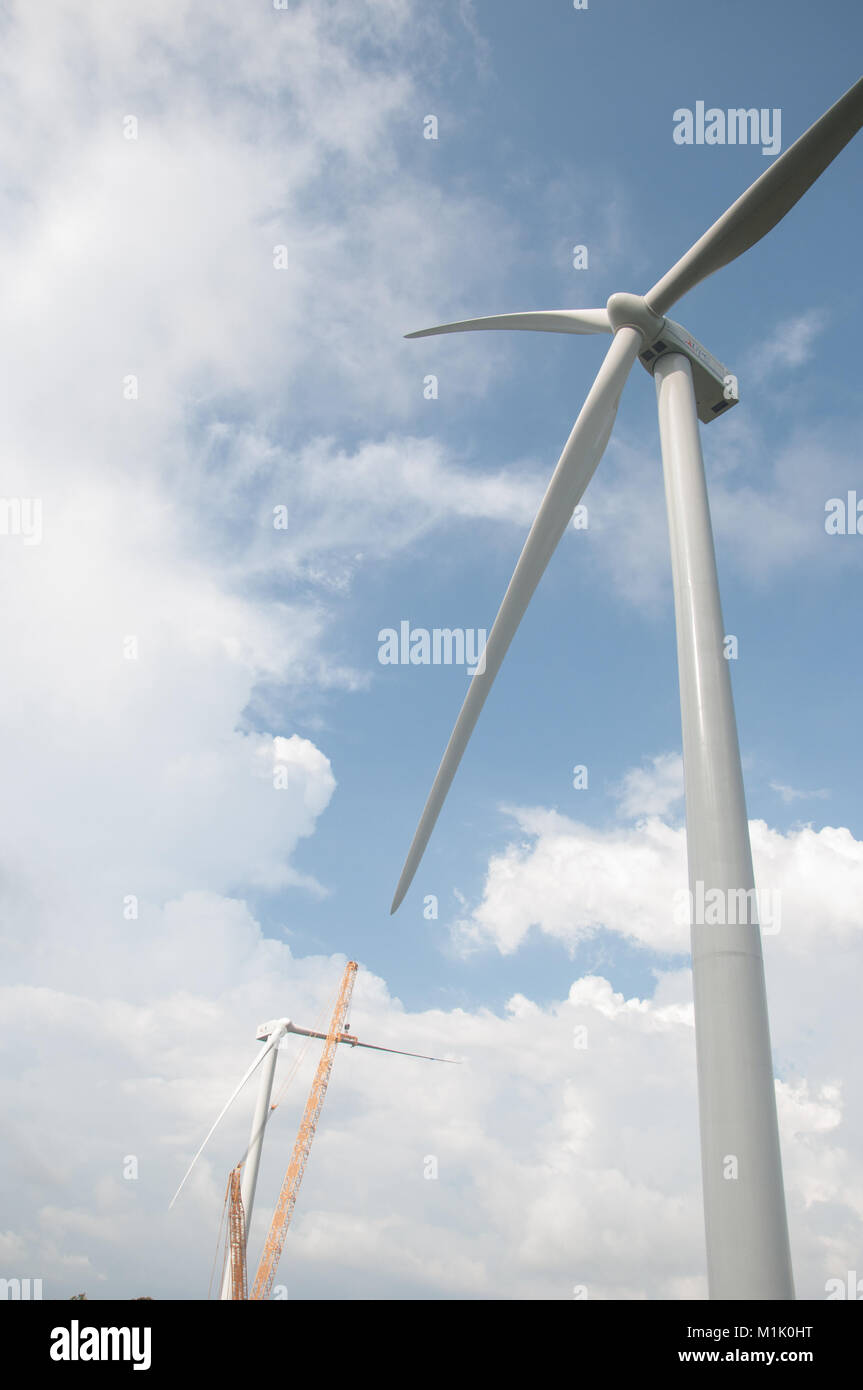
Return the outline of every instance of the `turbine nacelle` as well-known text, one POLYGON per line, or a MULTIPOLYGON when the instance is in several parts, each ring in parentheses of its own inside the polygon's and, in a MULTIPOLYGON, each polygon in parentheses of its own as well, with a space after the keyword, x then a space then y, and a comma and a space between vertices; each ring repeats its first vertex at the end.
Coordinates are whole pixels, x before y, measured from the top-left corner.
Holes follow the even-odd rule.
POLYGON ((278 1031, 285 1032, 292 1031, 292 1021, 288 1018, 282 1018, 271 1020, 261 1024, 256 1031, 256 1038, 261 1041, 266 1040, 278 1031))
POLYGON ((660 334, 649 343, 645 343, 639 352, 639 361, 652 376, 657 362, 669 353, 678 353, 687 358, 691 368, 698 418, 703 423, 709 423, 739 402, 737 378, 681 325, 666 317, 660 334))

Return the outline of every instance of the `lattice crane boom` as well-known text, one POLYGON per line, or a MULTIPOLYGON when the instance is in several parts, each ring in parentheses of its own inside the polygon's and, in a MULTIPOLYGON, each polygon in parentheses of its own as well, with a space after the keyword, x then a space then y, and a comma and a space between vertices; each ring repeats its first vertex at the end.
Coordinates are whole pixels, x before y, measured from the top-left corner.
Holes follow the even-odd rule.
POLYGON ((244 1209, 242 1200, 240 1183, 241 1163, 230 1173, 229 1186, 229 1246, 231 1277, 231 1298, 235 1300, 243 1300, 248 1299, 246 1263, 246 1230, 244 1209))
POLYGON ((336 1049, 341 1040, 358 967, 357 962, 349 961, 346 967, 320 1059, 271 1224, 250 1296, 251 1300, 265 1300, 269 1298, 278 1265, 326 1093, 336 1049))

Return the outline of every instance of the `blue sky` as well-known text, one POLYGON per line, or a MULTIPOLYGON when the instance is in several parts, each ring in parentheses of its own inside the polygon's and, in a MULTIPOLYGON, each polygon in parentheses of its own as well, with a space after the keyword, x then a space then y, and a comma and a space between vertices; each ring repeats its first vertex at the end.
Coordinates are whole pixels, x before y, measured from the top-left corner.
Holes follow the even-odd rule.
MULTIPOLYGON (((8 788, 2 858, 6 1111, 14 1117, 1 1171, 0 1277, 43 1277, 47 1295, 203 1297, 227 1172, 244 1148, 247 1095, 171 1215, 166 1204, 200 1138, 253 1054, 256 1023, 279 1013, 313 1025, 349 957, 361 962, 352 1024, 369 1041, 463 1057, 463 1067, 418 1074, 371 1054, 340 1057, 284 1260, 291 1296, 571 1298, 705 1297, 687 936, 670 922, 672 893, 686 881, 674 625, 653 382, 635 366, 606 456, 586 495, 589 527, 567 531, 519 631, 477 727, 410 894, 393 918, 388 905, 467 684, 463 667, 380 664, 378 632, 399 626, 489 629, 549 477, 607 347, 607 338, 492 333, 406 342, 404 333, 463 316, 603 304, 614 290, 645 291, 770 163, 758 146, 678 146, 672 136, 678 107, 779 109, 783 150, 855 81, 863 20, 856 5, 630 3, 486 0, 239 3, 102 6, 62 0, 49 38, 25 4, 4 17, 1 258, 6 314, 0 442, 4 497, 41 500, 41 544, 0 536, 7 674, 0 725, 8 788), (595 1043, 574 1062, 571 1030, 587 1019, 595 1043), (440 1180, 423 1181, 426 1154, 440 1156, 440 1180), (574 765, 588 766, 589 788, 573 789, 574 765), (589 268, 573 268, 573 246, 588 247, 589 268)), ((861 1257, 863 1094, 854 1066, 863 856, 859 725, 861 536, 825 534, 825 503, 862 487, 859 343, 862 142, 856 139, 770 237, 684 298, 671 312, 739 377, 741 405, 703 430, 726 628, 740 643, 732 672, 758 881, 783 893, 783 929, 765 943, 793 1248, 800 1295, 816 1298, 861 1257)), ((262 1241, 314 1062, 309 1054, 266 1155, 252 1239, 262 1241)))

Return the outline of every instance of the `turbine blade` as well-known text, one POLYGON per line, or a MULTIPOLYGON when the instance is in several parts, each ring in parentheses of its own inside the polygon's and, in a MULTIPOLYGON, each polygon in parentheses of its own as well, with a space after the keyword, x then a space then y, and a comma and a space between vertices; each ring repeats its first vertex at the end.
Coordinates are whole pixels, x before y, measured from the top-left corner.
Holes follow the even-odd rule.
POLYGON ((229 1098, 211 1127, 191 1162, 177 1190, 169 1203, 169 1209, 173 1206, 203 1150, 229 1108, 245 1085, 248 1080, 275 1043, 281 1039, 282 1033, 278 1032, 273 1034, 264 1047, 260 1050, 229 1098))
POLYGON ((411 339, 472 330, 515 329, 577 334, 611 333, 612 329, 605 308, 598 309, 542 311, 508 314, 460 321, 410 333, 404 336, 411 339))
POLYGON ((644 298, 654 313, 664 315, 677 300, 708 276, 737 258, 761 239, 784 217, 863 125, 863 81, 862 77, 756 180, 650 290, 644 298))
MULTIPOLYGON (((341 1043, 376 1050, 433 1061, 454 1064, 460 1064, 454 1059, 445 1059, 389 1048, 379 1045, 370 1044, 359 1041, 349 1034, 343 1034, 337 1039, 341 1043)), ((289 1031, 303 1036, 326 1040, 329 1034, 292 1026, 289 1031)))
POLYGON ((441 1058, 394 1049, 358 1041, 352 1045, 386 1052, 398 1055, 413 1057, 418 1059, 451 1064, 461 1064, 458 1059, 441 1058))
POLYGON ((606 447, 614 421, 621 392, 643 338, 635 328, 623 327, 617 332, 568 439, 537 514, 489 636, 481 666, 471 680, 470 687, 439 768, 396 889, 390 914, 395 912, 408 890, 463 754, 488 693, 529 602, 606 447))

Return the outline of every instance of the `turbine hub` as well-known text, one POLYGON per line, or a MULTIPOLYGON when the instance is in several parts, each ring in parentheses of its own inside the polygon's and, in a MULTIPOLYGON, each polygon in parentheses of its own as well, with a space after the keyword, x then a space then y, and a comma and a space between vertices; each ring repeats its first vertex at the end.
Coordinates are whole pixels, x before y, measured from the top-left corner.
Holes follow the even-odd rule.
POLYGON ((606 309, 612 329, 615 333, 622 327, 627 326, 634 328, 641 333, 645 345, 649 345, 662 331, 666 320, 651 310, 642 296, 624 292, 618 292, 610 296, 607 302, 606 309))

